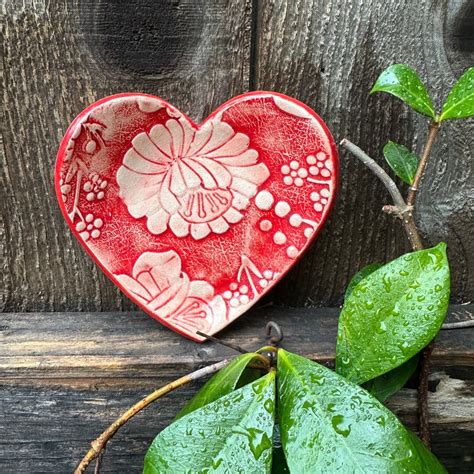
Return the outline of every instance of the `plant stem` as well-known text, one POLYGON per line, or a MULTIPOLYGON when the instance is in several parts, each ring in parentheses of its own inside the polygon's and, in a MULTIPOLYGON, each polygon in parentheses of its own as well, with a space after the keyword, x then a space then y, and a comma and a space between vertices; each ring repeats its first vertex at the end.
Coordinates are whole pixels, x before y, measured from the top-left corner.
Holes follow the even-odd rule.
MULTIPOLYGON (((429 423, 428 400, 428 389, 429 379, 430 357, 434 348, 434 338, 422 352, 420 363, 420 372, 418 384, 418 406, 419 428, 419 434, 422 441, 429 449, 430 446, 430 432, 429 423)), ((423 150, 422 154, 415 176, 414 181, 409 190, 407 198, 407 204, 414 208, 419 186, 435 140, 438 134, 441 122, 432 121, 429 125, 429 131, 427 141, 423 150)))
POLYGON ((439 131, 441 123, 433 121, 429 125, 429 132, 426 144, 423 150, 422 154, 415 176, 413 183, 410 188, 408 193, 407 200, 407 204, 410 206, 414 206, 417 194, 422 176, 425 170, 426 166, 428 160, 435 140, 439 131))
POLYGON ((417 396, 419 434, 420 438, 425 445, 430 449, 430 434, 429 421, 428 398, 428 385, 429 381, 430 359, 434 346, 434 338, 423 350, 421 354, 419 379, 418 382, 418 398, 417 396))
POLYGON ((74 472, 76 474, 83 473, 92 460, 96 458, 102 451, 105 447, 107 442, 112 438, 119 429, 122 426, 131 418, 154 401, 174 390, 191 382, 216 372, 228 364, 229 359, 225 359, 219 362, 195 371, 180 378, 158 389, 150 394, 130 408, 125 412, 114 422, 96 439, 91 444, 91 448, 78 465, 74 472))

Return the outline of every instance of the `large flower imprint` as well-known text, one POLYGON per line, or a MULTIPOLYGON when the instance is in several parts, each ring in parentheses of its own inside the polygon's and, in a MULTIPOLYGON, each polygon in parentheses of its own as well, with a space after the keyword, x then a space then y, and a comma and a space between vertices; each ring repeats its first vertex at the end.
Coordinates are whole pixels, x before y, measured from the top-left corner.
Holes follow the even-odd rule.
POLYGON ((135 262, 131 276, 124 274, 114 275, 118 282, 140 302, 147 308, 165 320, 169 320, 175 327, 179 327, 186 332, 193 334, 198 330, 205 332, 210 331, 213 325, 221 323, 225 320, 227 310, 225 302, 220 295, 214 297, 214 287, 207 282, 199 280, 191 281, 186 273, 182 271, 180 258, 174 250, 163 252, 144 252, 135 262))
POLYGON ((120 187, 120 193, 131 215, 137 219, 146 216, 148 230, 155 234, 161 234, 168 228, 178 237, 184 237, 190 234, 196 240, 204 238, 212 232, 219 234, 226 232, 232 224, 239 222, 243 216, 241 211, 247 208, 257 189, 269 176, 269 169, 262 163, 258 163, 258 151, 249 148, 249 137, 242 133, 235 133, 230 125, 216 118, 207 122, 199 129, 194 129, 185 118, 169 119, 165 125, 160 124, 153 126, 149 132, 139 133, 132 141, 132 147, 127 152, 117 173, 117 180, 120 187))

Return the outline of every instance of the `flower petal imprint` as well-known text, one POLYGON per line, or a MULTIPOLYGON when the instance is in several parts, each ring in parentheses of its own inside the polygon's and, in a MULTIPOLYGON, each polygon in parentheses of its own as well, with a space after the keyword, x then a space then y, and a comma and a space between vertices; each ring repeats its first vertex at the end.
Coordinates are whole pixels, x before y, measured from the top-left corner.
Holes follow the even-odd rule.
POLYGON ((137 219, 147 216, 147 228, 154 234, 161 234, 169 228, 177 237, 185 237, 190 234, 196 240, 204 238, 212 232, 221 234, 228 230, 229 226, 240 221, 243 216, 241 212, 249 206, 250 200, 257 193, 257 189, 269 176, 269 169, 262 163, 258 163, 258 151, 249 148, 249 137, 242 133, 235 133, 231 126, 218 119, 211 120, 198 130, 192 128, 187 120, 172 118, 151 128, 150 132, 141 132, 132 141, 132 146, 127 152, 117 175, 120 192, 132 216, 137 219))

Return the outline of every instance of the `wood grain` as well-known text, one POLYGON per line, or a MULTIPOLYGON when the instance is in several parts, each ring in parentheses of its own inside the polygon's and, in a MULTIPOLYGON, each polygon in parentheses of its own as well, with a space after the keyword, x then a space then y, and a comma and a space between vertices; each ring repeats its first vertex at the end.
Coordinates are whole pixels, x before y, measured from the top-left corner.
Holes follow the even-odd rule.
MULTIPOLYGON (((469 1, 407 0, 374 1, 272 0, 163 1, 142 0, 130 6, 129 2, 60 0, 56 2, 8 0, 4 2, 3 149, 5 164, 1 169, 2 241, 3 266, 0 311, 96 311, 133 309, 133 305, 102 275, 75 241, 62 220, 51 185, 56 148, 70 121, 82 108, 101 97, 118 92, 135 90, 160 95, 198 121, 225 100, 252 87, 281 91, 310 104, 327 121, 337 140, 347 136, 379 159, 382 146, 390 137, 419 150, 426 135, 425 121, 409 112, 397 99, 382 95, 368 97, 367 92, 380 71, 392 62, 407 62, 421 73, 439 105, 454 80, 473 61, 472 8, 469 1)), ((399 223, 379 211, 387 199, 384 188, 358 163, 342 155, 340 196, 329 225, 304 259, 266 300, 293 306, 339 305, 347 280, 366 263, 390 259, 409 249, 399 223)), ((474 130, 472 121, 447 124, 437 144, 419 199, 418 221, 431 242, 447 239, 453 272, 453 301, 468 301, 474 297, 473 170, 471 137, 474 130)))
MULTIPOLYGON (((466 26, 472 22, 472 2, 419 1, 400 0, 378 1, 273 0, 259 2, 257 60, 255 83, 257 88, 274 90, 294 96, 311 106, 326 120, 337 141, 346 136, 382 163, 382 147, 390 138, 420 151, 427 134, 427 121, 411 112, 396 98, 384 94, 368 95, 371 86, 382 70, 392 63, 404 62, 415 68, 423 77, 438 108, 455 80, 470 65, 474 64, 472 33, 466 26)), ((346 154, 341 154, 342 174, 338 201, 330 222, 308 254, 272 296, 276 303, 300 306, 339 304, 348 279, 364 265, 377 261, 384 262, 409 249, 399 222, 381 212, 382 205, 390 202, 386 190, 360 163, 346 154)), ((472 138, 474 129, 472 121, 447 123, 436 145, 419 193, 417 220, 423 232, 432 244, 446 239, 452 270, 453 301, 470 301, 474 294, 474 241, 471 237, 474 227, 474 167, 472 159, 472 138)))
POLYGON ((162 96, 198 122, 227 99, 248 89, 250 44, 251 0, 181 1, 157 2, 150 0, 136 2, 83 0, 33 1, 8 0, 2 4, 4 11, 3 100, 5 118, 1 123, 6 166, 1 166, 0 197, 4 227, 2 246, 5 257, 2 266, 0 311, 121 310, 135 308, 95 266, 71 234, 60 213, 53 190, 53 171, 58 145, 71 120, 87 105, 107 95, 127 91, 138 91, 162 96))
MULTIPOLYGON (((0 373, 2 377, 11 377, 58 378, 160 376, 176 377, 182 371, 193 371, 197 363, 208 364, 215 363, 233 353, 229 348, 212 344, 196 344, 165 328, 142 312, 94 313, 7 313, 0 315, 0 373)), ((339 309, 333 308, 310 309, 274 307, 270 306, 252 310, 218 335, 250 351, 265 345, 264 327, 269 320, 274 320, 280 324, 285 335, 285 348, 324 363, 334 360, 339 309)), ((432 363, 437 366, 473 367, 474 363, 473 329, 443 331, 437 339, 432 363)), ((462 314, 462 320, 474 318, 474 305, 461 306, 455 305, 450 307, 449 320, 455 320, 458 314, 462 314)))
MULTIPOLYGON (((84 453, 89 443, 125 409, 154 389, 184 374, 233 354, 229 348, 212 344, 195 344, 162 327, 144 313, 28 313, 2 314, 0 325, 0 471, 9 473, 32 472, 70 472, 74 464, 84 453)), ((438 338, 433 357, 433 369, 430 381, 429 407, 434 451, 452 472, 470 472, 474 467, 473 459, 467 456, 474 440, 473 385, 474 349, 473 344, 474 332, 473 328, 463 331, 442 331, 438 338)), ((333 362, 337 327, 338 309, 291 309, 267 307, 253 311, 226 330, 221 337, 252 351, 265 344, 264 327, 269 318, 278 322, 284 331, 283 347, 329 365, 333 362)), ((104 472, 140 472, 144 454, 152 438, 169 423, 182 405, 201 384, 195 384, 164 398, 126 425, 109 446, 104 462, 104 472)), ((413 384, 389 400, 389 405, 409 427, 416 428, 416 393, 413 384)), ((474 316, 474 305, 450 307, 450 320, 474 316)))

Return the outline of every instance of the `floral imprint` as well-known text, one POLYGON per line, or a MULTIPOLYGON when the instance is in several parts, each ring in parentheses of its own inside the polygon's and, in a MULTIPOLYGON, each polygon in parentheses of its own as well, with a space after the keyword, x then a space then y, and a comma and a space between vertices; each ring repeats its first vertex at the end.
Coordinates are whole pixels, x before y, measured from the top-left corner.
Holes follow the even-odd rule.
POLYGON ((258 162, 258 152, 249 147, 249 137, 243 133, 236 133, 230 125, 215 117, 196 130, 184 117, 168 119, 165 125, 160 124, 153 126, 149 132, 139 133, 132 141, 132 146, 125 154, 122 165, 117 172, 117 179, 120 189, 120 194, 130 214, 137 219, 147 216, 147 229, 154 234, 160 234, 169 229, 178 237, 192 236, 196 240, 203 239, 211 233, 222 234, 243 218, 242 212, 248 207, 259 186, 266 181, 270 174, 266 165, 258 162))
POLYGON ((210 283, 200 280, 191 281, 188 275, 182 271, 181 259, 175 251, 171 250, 163 252, 145 252, 140 255, 133 266, 132 276, 124 274, 114 275, 122 287, 154 314, 167 321, 174 327, 178 327, 187 333, 195 336, 196 331, 210 332, 213 327, 225 321, 227 310, 226 304, 220 295, 215 296, 214 288, 210 283))

